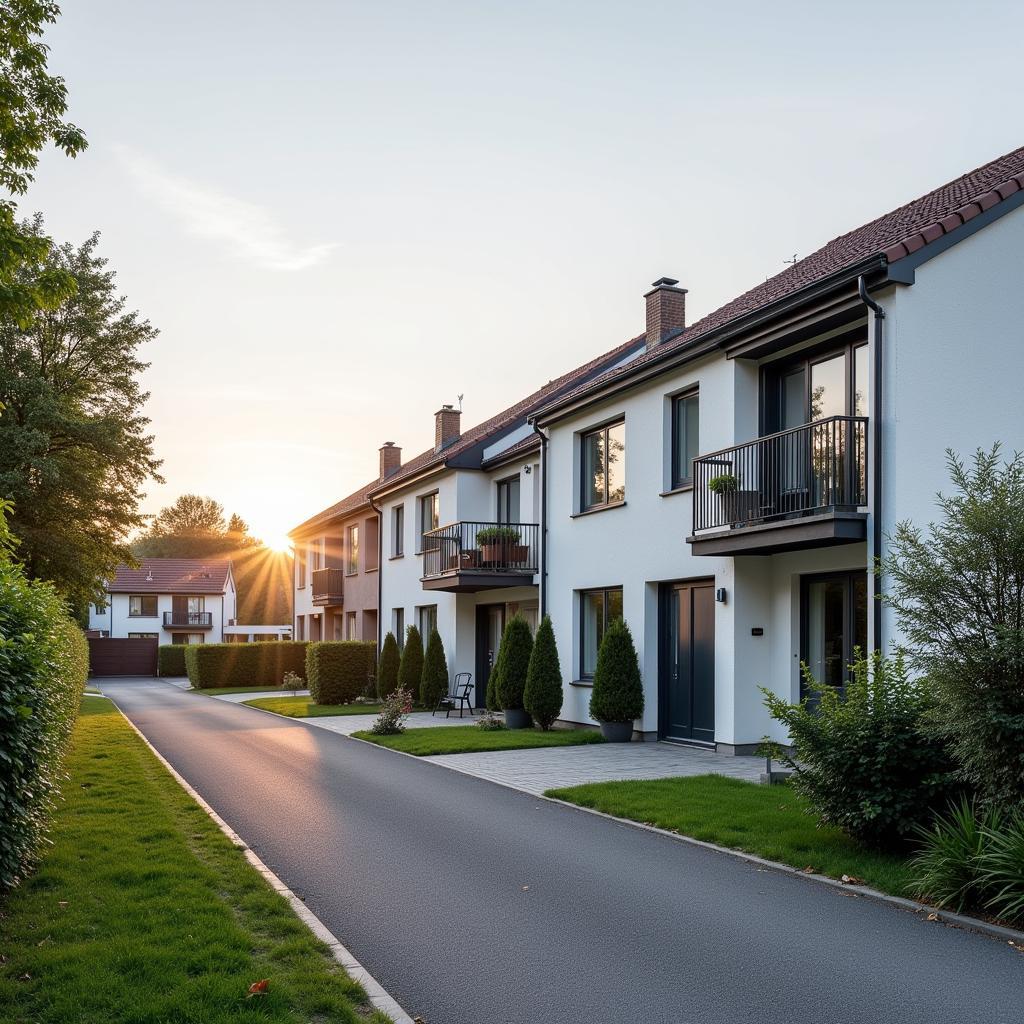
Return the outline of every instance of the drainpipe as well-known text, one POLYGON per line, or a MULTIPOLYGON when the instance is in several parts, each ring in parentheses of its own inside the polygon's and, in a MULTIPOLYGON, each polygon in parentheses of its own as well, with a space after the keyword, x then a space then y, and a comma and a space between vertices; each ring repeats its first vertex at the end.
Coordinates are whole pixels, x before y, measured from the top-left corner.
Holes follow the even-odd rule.
POLYGON ((378 659, 382 648, 382 639, 383 617, 382 600, 383 560, 383 529, 382 508, 377 506, 372 498, 368 498, 369 503, 378 516, 378 558, 377 581, 378 614, 377 637, 377 653, 378 659))
POLYGON ((546 555, 547 539, 547 451, 548 436, 534 423, 530 425, 541 440, 541 510, 540 537, 541 541, 540 558, 539 619, 542 619, 546 611, 546 593, 547 559, 546 555))
MULTIPOLYGON (((882 461, 881 453, 882 377, 883 368, 882 349, 884 310, 868 293, 865 278, 862 274, 858 279, 858 293, 861 300, 873 313, 873 355, 875 390, 870 408, 870 426, 872 434, 872 482, 873 552, 876 564, 882 549, 882 461)), ((877 571, 872 571, 872 582, 874 649, 879 652, 883 651, 882 630, 881 577, 877 571)))

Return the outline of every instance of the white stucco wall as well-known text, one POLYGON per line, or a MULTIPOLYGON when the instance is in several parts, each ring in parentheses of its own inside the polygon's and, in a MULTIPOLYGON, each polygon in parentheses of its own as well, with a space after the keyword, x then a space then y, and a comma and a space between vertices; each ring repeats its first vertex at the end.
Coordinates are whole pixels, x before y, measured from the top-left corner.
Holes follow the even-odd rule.
POLYGON ((202 633, 206 643, 221 642, 223 638, 223 627, 235 613, 235 596, 232 589, 225 594, 204 595, 204 611, 211 613, 212 628, 206 629, 179 627, 163 629, 163 613, 172 611, 172 595, 157 595, 157 615, 153 617, 130 617, 129 612, 129 594, 116 593, 108 596, 108 604, 103 613, 97 614, 95 606, 90 604, 89 628, 107 631, 109 636, 116 638, 126 638, 129 633, 157 633, 160 644, 170 644, 174 633, 202 633))

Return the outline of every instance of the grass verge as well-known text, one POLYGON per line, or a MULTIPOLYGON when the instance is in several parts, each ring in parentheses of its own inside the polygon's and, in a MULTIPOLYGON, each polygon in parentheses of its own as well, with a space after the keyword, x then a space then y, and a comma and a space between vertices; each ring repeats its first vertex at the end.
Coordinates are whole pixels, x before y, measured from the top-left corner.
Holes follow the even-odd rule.
POLYGON ((281 715, 298 718, 357 715, 362 714, 379 714, 382 706, 377 704, 318 705, 312 702, 308 696, 261 698, 244 701, 246 705, 274 712, 281 715))
POLYGON ((216 696, 234 694, 254 694, 272 692, 281 692, 282 686, 266 685, 265 686, 212 688, 203 689, 199 688, 193 688, 193 692, 199 693, 210 696, 216 696))
POLYGON ((159 763, 108 700, 85 697, 67 766, 69 774, 51 835, 53 843, 36 874, 0 904, 0 1019, 38 1024, 120 1024, 274 1022, 383 1022, 388 1019, 370 1009, 363 993, 237 849, 159 763), (268 978, 267 995, 247 997, 250 984, 268 978))
POLYGON ((589 744, 604 742, 599 732, 588 730, 554 730, 546 732, 535 729, 501 730, 485 731, 474 725, 445 727, 411 728, 399 735, 379 736, 366 731, 355 732, 354 736, 388 748, 419 756, 589 744))
POLYGON ((836 878, 846 874, 887 893, 906 897, 910 875, 907 857, 864 849, 839 830, 819 825, 802 798, 787 785, 765 786, 717 775, 695 777, 597 783, 547 791, 545 795, 619 817, 634 820, 697 839, 740 850, 801 869, 812 868, 815 872, 836 878))

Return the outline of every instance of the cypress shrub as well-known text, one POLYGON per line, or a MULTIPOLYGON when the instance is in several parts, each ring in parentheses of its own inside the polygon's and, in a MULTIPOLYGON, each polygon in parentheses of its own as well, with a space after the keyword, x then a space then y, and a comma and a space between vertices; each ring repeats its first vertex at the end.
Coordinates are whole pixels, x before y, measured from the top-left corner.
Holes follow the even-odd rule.
POLYGON ((183 644, 172 644, 168 645, 160 645, 158 649, 158 664, 157 671, 159 676, 166 677, 183 676, 187 675, 185 656, 187 645, 183 644))
POLYGON ((500 674, 496 684, 498 700, 504 710, 518 710, 524 707, 523 698, 529 664, 533 648, 533 641, 528 624, 521 615, 514 615, 506 625, 503 636, 499 656, 502 662, 500 674))
POLYGON ((389 631, 385 637, 378 665, 377 678, 377 694, 380 699, 386 698, 398 688, 401 656, 394 634, 389 631))
POLYGON ((405 646, 401 655, 399 671, 399 686, 414 696, 419 696, 423 672, 424 656, 421 634, 415 624, 407 627, 405 646))
POLYGON ((623 619, 616 619, 606 630, 598 654, 590 703, 590 715, 599 722, 619 723, 631 722, 640 717, 644 707, 644 695, 638 660, 629 627, 623 619))
POLYGON ((274 641, 254 643, 207 644, 186 645, 185 662, 187 673, 193 687, 201 689, 238 687, 281 686, 285 673, 291 671, 301 676, 305 675, 305 655, 307 643, 302 641, 274 641))
POLYGON ((556 643, 550 617, 545 615, 538 628, 529 662, 524 693, 524 706, 541 730, 547 731, 558 717, 563 701, 562 679, 556 643))
POLYGON ((306 678, 312 700, 317 704, 345 704, 364 694, 374 673, 375 643, 366 641, 331 641, 309 643, 306 651, 305 664, 306 678))
POLYGON ((425 654, 419 692, 421 705, 432 710, 441 698, 447 694, 449 687, 449 678, 446 658, 442 640, 436 627, 431 632, 425 654))
POLYGON ((498 695, 500 674, 502 670, 502 657, 504 646, 502 642, 490 671, 486 687, 485 700, 486 708, 493 713, 503 709, 498 695))

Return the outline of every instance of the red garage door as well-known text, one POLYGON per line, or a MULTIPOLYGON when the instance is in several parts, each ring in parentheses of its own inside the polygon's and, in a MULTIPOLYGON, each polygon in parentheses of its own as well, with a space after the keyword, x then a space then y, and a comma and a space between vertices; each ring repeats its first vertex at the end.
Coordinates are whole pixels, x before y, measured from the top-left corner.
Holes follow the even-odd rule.
POLYGON ((155 676, 157 669, 158 639, 88 638, 91 676, 119 676, 128 675, 155 676))

